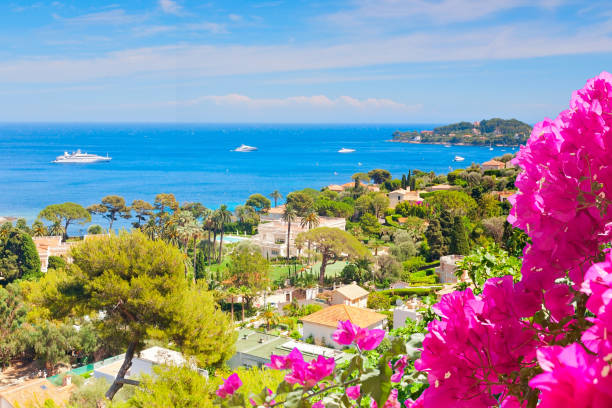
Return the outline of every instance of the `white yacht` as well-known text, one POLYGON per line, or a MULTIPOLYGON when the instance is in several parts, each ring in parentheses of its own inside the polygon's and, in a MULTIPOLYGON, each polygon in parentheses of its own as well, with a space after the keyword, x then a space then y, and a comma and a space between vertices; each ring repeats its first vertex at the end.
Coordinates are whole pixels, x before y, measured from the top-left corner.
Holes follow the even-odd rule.
POLYGON ((461 156, 457 155, 454 157, 454 161, 459 162, 461 162, 465 160, 465 158, 461 156))
POLYGON ((256 147, 250 146, 243 144, 242 143, 239 147, 234 150, 234 151, 239 152, 247 152, 256 151, 259 149, 256 147))
POLYGON ((353 149, 343 148, 339 150, 338 153, 350 153, 355 152, 355 149, 353 149))
POLYGON ((71 153, 65 152, 62 156, 57 156, 53 163, 83 163, 106 162, 111 161, 111 157, 107 156, 101 156, 93 154, 82 153, 80 149, 75 152, 71 153))

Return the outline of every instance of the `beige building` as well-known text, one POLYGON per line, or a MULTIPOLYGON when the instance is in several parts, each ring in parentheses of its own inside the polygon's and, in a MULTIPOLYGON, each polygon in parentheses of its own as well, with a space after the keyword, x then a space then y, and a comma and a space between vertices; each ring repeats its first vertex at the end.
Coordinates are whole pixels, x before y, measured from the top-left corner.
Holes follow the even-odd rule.
MULTIPOLYGON (((455 274, 457 267, 457 262, 465 257, 462 255, 447 255, 440 258, 440 266, 435 269, 435 273, 439 276, 440 283, 444 284, 449 283, 456 283, 458 280, 455 274)), ((461 277, 461 281, 467 280, 467 276, 465 274, 461 277)))
POLYGON ((68 253, 70 249, 76 242, 62 242, 62 236, 45 236, 41 237, 32 237, 40 259, 42 272, 47 272, 48 266, 48 261, 50 256, 56 256, 68 259, 68 253))
MULTIPOLYGON (((288 224, 281 219, 277 219, 262 223, 258 227, 258 233, 251 241, 260 246, 263 256, 268 258, 283 257, 287 257, 288 224)), ((299 217, 291 223, 291 227, 289 239, 289 257, 298 256, 298 250, 295 246, 295 239, 299 233, 309 230, 301 226, 301 219, 299 217)), ((346 218, 323 217, 319 217, 319 227, 327 227, 345 230, 346 224, 346 218)))
POLYGON ((389 207, 394 209, 397 204, 405 201, 418 202, 423 201, 418 191, 410 191, 409 186, 405 189, 401 189, 395 190, 387 194, 389 201, 389 207))
POLYGON ((324 345, 338 349, 345 347, 334 342, 331 335, 337 330, 338 322, 348 320, 359 327, 371 329, 384 329, 387 322, 387 317, 372 310, 350 306, 343 304, 338 304, 318 311, 301 319, 303 326, 303 338, 306 339, 312 337, 316 345, 324 345))
POLYGON ((506 164, 503 162, 495 160, 490 160, 488 161, 483 163, 482 165, 482 169, 486 171, 487 170, 500 170, 505 168, 506 164))
POLYGON ((335 289, 332 293, 331 300, 331 305, 338 305, 343 304, 351 306, 363 308, 367 307, 367 300, 369 292, 361 287, 355 283, 351 283, 353 284, 343 286, 335 289))

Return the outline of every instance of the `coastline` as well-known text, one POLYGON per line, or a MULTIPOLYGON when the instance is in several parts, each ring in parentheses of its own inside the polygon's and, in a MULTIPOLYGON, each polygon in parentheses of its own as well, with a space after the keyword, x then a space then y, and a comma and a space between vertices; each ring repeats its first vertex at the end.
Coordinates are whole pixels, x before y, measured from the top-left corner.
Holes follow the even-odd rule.
MULTIPOLYGON (((419 145, 443 145, 460 146, 483 147, 489 147, 489 145, 483 144, 482 145, 478 144, 455 143, 447 142, 425 142, 405 140, 399 140, 389 139, 384 142, 401 143, 405 143, 419 145)), ((499 147, 519 147, 522 145, 514 145, 496 144, 492 146, 499 147)))

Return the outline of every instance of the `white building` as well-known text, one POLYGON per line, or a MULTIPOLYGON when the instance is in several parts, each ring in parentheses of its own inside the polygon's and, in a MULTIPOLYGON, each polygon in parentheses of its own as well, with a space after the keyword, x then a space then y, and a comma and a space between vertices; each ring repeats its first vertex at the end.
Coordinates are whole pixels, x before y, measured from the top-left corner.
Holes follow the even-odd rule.
MULTIPOLYGON (((180 352, 156 346, 141 351, 138 355, 133 358, 131 367, 125 377, 135 378, 139 378, 142 374, 153 375, 153 367, 158 365, 181 366, 188 365, 188 361, 183 356, 180 352)), ((104 378, 111 384, 116 377, 118 372, 124 361, 123 359, 119 359, 111 364, 94 369, 94 378, 104 378)))
POLYGON ((336 305, 343 304, 351 306, 363 308, 367 307, 367 300, 369 292, 356 284, 357 283, 351 283, 353 284, 343 286, 335 289, 332 293, 331 302, 332 305, 336 305))
POLYGON ((409 319, 418 321, 422 319, 422 317, 418 310, 421 306, 418 300, 415 298, 404 304, 396 307, 393 310, 393 329, 405 327, 406 319, 410 318, 409 319))
MULTIPOLYGON (((280 219, 262 223, 258 227, 258 234, 253 238, 253 242, 260 246, 263 256, 268 258, 283 257, 287 257, 287 246, 288 224, 280 219)), ((301 226, 301 218, 298 218, 291 223, 289 251, 289 257, 298 256, 298 250, 295 246, 295 239, 299 233, 309 230, 301 226)), ((345 231, 346 223, 346 218, 319 217, 319 227, 323 227, 338 228, 345 231)))
POLYGON ((354 324, 362 328, 375 329, 382 329, 386 326, 387 320, 387 316, 376 312, 370 309, 359 308, 342 304, 328 307, 306 316, 301 319, 303 326, 303 338, 307 339, 312 336, 316 345, 324 345, 338 349, 345 347, 334 342, 331 335, 337 330, 338 322, 349 320, 354 324))

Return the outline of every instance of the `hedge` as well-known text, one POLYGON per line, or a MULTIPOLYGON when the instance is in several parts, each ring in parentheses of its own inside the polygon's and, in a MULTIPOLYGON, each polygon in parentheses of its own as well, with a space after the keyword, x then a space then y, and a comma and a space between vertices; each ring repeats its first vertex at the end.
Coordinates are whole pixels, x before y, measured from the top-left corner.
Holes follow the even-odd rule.
POLYGON ((441 285, 430 288, 413 288, 393 289, 389 289, 377 292, 389 296, 395 296, 393 295, 402 296, 415 296, 413 295, 421 296, 425 296, 435 294, 435 291, 439 290, 443 287, 441 285))

